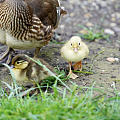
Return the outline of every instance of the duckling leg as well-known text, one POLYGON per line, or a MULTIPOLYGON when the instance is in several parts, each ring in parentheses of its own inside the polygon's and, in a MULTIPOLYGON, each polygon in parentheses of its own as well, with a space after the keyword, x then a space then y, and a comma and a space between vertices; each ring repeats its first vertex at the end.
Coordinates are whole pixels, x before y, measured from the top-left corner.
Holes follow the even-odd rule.
POLYGON ((69 74, 67 76, 73 79, 76 79, 78 76, 72 72, 71 67, 72 66, 72 62, 69 62, 69 74))
POLYGON ((78 62, 73 65, 75 71, 76 70, 82 71, 82 61, 80 61, 78 62))
POLYGON ((6 51, 2 54, 0 56, 1 56, 0 59, 0 63, 4 63, 9 64, 11 61, 12 55, 14 51, 12 48, 8 47, 6 51))

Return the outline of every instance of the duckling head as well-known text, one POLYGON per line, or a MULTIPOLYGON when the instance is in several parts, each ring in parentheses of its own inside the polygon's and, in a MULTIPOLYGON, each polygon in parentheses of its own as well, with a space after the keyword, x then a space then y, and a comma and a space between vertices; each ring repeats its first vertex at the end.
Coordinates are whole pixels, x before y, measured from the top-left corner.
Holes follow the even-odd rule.
POLYGON ((75 52, 73 53, 78 53, 79 49, 80 51, 82 47, 82 43, 83 43, 80 37, 78 36, 74 36, 67 42, 66 46, 67 44, 67 48, 68 46, 70 50, 71 49, 75 52))
POLYGON ((27 68, 29 64, 29 60, 24 56, 26 55, 19 54, 12 59, 12 63, 11 68, 13 68, 23 70, 27 68))

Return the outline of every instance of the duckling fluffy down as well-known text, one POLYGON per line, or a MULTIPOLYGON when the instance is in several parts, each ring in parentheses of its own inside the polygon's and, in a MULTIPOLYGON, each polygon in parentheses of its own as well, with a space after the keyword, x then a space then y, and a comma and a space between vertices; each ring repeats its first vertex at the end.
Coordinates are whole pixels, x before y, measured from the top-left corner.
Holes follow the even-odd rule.
POLYGON ((73 36, 61 49, 61 54, 64 59, 69 62, 78 62, 82 60, 88 56, 89 52, 89 50, 86 44, 82 41, 80 37, 76 36, 73 36), (78 51, 76 53, 74 50, 74 46, 77 46, 78 51))

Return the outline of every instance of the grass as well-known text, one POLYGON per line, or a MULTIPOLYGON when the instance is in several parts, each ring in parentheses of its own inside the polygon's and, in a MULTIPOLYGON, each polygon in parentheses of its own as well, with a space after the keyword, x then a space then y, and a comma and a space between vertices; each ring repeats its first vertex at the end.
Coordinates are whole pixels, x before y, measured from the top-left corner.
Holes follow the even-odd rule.
MULTIPOLYGON (((54 72, 55 70, 55 72, 62 81, 64 82, 68 80, 68 77, 66 77, 66 74, 64 70, 60 70, 59 67, 55 67, 54 72)), ((42 81, 41 85, 44 86, 46 85, 51 86, 54 84, 56 79, 52 76, 49 77, 45 79, 43 80, 45 81, 42 81)), ((60 81, 59 80, 57 84, 62 85, 60 81)))
POLYGON ((59 42, 53 39, 50 41, 50 44, 65 44, 65 42, 59 42))
POLYGON ((92 92, 93 94, 93 87, 89 88, 89 90, 84 94, 78 95, 78 88, 75 86, 73 86, 73 92, 72 92, 68 94, 66 91, 66 89, 64 89, 62 94, 59 93, 56 88, 53 88, 54 92, 53 94, 41 91, 41 94, 35 97, 29 97, 29 95, 24 98, 19 98, 19 99, 14 97, 10 99, 9 99, 6 97, 2 97, 0 100, 0 119, 3 120, 50 120, 119 120, 120 116, 120 97, 116 95, 115 97, 110 98, 102 97, 98 97, 94 98, 92 92))
POLYGON ((91 42, 96 40, 97 39, 102 39, 109 40, 109 38, 110 36, 104 33, 104 30, 97 27, 93 28, 89 28, 79 25, 85 32, 84 31, 81 35, 80 33, 80 37, 87 40, 91 42))
MULTIPOLYGON (((71 87, 67 86, 64 82, 65 78, 64 77, 65 74, 64 71, 61 71, 57 68, 56 72, 61 75, 57 77, 52 86, 53 92, 49 92, 46 88, 46 90, 47 91, 43 92, 40 87, 40 93, 39 94, 35 96, 35 95, 30 96, 29 93, 32 89, 32 88, 27 91, 25 91, 21 92, 19 87, 16 85, 13 87, 7 85, 10 90, 11 90, 9 95, 5 93, 5 92, 1 87, 0 92, 0 97, 1 95, 0 104, 0 120, 119 120, 120 116, 120 99, 119 92, 115 90, 115 96, 108 97, 108 92, 106 96, 106 94, 103 89, 98 89, 93 87, 94 83, 91 87, 80 87, 77 85, 71 82, 71 87), (60 88, 55 84, 59 81, 64 87, 60 88), (100 96, 94 96, 94 92, 98 92, 102 95, 100 96), (83 89, 88 89, 84 92, 83 94, 83 89), (23 95, 21 94, 26 94, 26 96, 22 97, 23 95)), ((36 61, 36 63, 41 64, 40 62, 36 61)), ((14 84, 16 84, 15 80, 13 79, 14 84)), ((7 67, 10 69, 8 65, 7 67)))

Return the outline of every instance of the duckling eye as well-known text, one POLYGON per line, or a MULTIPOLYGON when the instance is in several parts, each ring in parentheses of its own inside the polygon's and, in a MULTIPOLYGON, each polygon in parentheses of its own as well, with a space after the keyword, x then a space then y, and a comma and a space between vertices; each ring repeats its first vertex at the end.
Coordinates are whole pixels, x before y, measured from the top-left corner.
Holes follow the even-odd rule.
POLYGON ((22 63, 18 61, 16 63, 18 64, 22 63))
POLYGON ((80 47, 80 42, 79 45, 80 47))
POLYGON ((24 62, 22 59, 21 61, 17 61, 16 64, 20 64, 24 62))
POLYGON ((71 45, 72 47, 72 42, 71 45))

